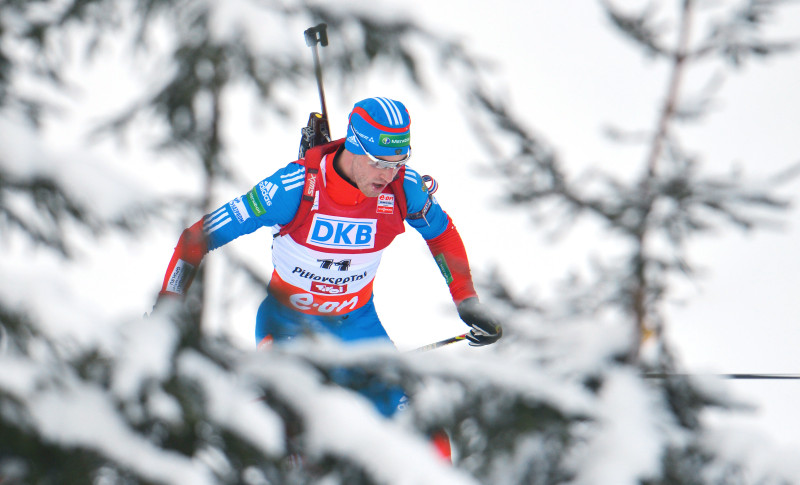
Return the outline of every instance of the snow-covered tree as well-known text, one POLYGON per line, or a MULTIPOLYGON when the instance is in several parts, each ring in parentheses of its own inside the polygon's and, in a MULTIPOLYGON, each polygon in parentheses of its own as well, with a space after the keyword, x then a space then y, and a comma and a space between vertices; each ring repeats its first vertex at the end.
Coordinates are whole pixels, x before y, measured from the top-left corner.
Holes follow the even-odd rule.
MULTIPOLYGON (((614 483, 782 483, 790 478, 748 471, 746 463, 730 462, 709 439, 710 431, 704 427, 702 416, 710 407, 738 407, 735 403, 709 391, 705 384, 684 375, 663 332, 665 326, 664 307, 677 278, 694 277, 695 266, 691 261, 689 243, 693 238, 731 227, 752 230, 775 224, 790 202, 779 189, 797 174, 789 159, 783 162, 787 169, 765 181, 747 179, 736 168, 725 174, 709 174, 704 169, 702 148, 686 147, 681 134, 685 126, 704 122, 720 84, 721 74, 762 58, 790 54, 797 46, 795 39, 773 39, 768 28, 770 18, 780 15, 781 2, 742 2, 735 4, 683 0, 648 2, 632 9, 612 0, 601 2, 611 26, 626 40, 637 47, 667 79, 650 87, 663 90, 652 127, 608 128, 609 141, 620 144, 619 157, 628 157, 632 146, 642 159, 632 172, 627 162, 624 170, 615 170, 613 162, 578 174, 529 125, 536 122, 520 114, 502 98, 479 86, 474 89, 475 113, 487 114, 486 118, 476 117, 486 146, 497 162, 493 167, 505 182, 505 204, 527 211, 531 220, 549 226, 557 238, 580 224, 595 227, 602 254, 591 256, 591 272, 569 274, 554 301, 534 300, 513 290, 500 271, 491 272, 485 287, 521 326, 542 320, 559 324, 550 332, 568 332, 576 319, 581 330, 588 322, 615 322, 625 330, 621 337, 626 343, 613 354, 615 365, 582 370, 585 385, 602 402, 619 392, 633 392, 652 400, 648 411, 661 416, 648 418, 653 434, 646 444, 633 445, 650 470, 643 468, 626 477, 590 478, 585 468, 577 473, 587 482, 614 483), (693 67, 710 78, 699 87, 687 80, 693 67), (629 372, 623 384, 617 372, 629 372)), ((632 416, 609 416, 600 411, 599 421, 610 427, 576 449, 596 453, 600 442, 611 438, 615 427, 630 425, 637 419, 632 416)), ((567 360, 562 353, 552 356, 545 350, 546 359, 567 360)), ((607 442, 609 456, 620 442, 607 442)), ((604 427, 587 426, 591 435, 604 427)), ((625 408, 624 400, 614 404, 617 409, 625 408)), ((543 350, 542 345, 533 341, 532 348, 543 350)))
MULTIPOLYGON (((101 314, 63 305, 67 300, 84 300, 84 309, 91 307, 92 296, 59 276, 61 271, 78 265, 86 251, 97 251, 103 238, 134 238, 155 218, 187 219, 209 210, 215 184, 239 177, 226 154, 227 104, 244 89, 251 102, 284 119, 299 107, 290 99, 313 87, 312 63, 302 39, 302 30, 323 20, 338 36, 323 56, 327 76, 346 78, 393 66, 392 74, 405 73, 410 84, 422 87, 421 56, 441 57, 440 66, 472 63, 457 43, 436 35, 388 7, 384 11, 301 2, 162 1, 1 2, 0 7, 0 107, 3 113, 0 160, 0 206, 4 251, 4 283, 0 297, 2 381, 0 393, 0 477, 4 483, 305 483, 327 476, 340 484, 407 476, 406 482, 442 481, 459 474, 437 464, 425 440, 409 428, 399 440, 392 437, 367 405, 334 388, 324 385, 330 363, 315 364, 293 356, 280 357, 277 367, 201 331, 205 298, 200 281, 185 310, 124 323, 105 320, 101 314), (81 85, 80 68, 102 66, 132 68, 111 73, 107 81, 130 88, 101 111, 91 130, 75 130, 87 143, 110 135, 118 138, 119 157, 138 166, 128 166, 90 151, 62 154, 48 145, 50 132, 67 130, 59 121, 84 104, 99 104, 100 90, 81 85), (123 153, 132 146, 154 158, 172 157, 189 165, 185 183, 198 185, 182 193, 160 194, 136 175, 153 167, 123 153), (386 453, 359 458, 352 435, 364 439, 373 452, 388 446, 386 453), (64 327, 78 324, 87 332, 77 337, 64 327), (405 465, 388 451, 400 449, 407 458, 405 465), (318 413, 329 402, 334 416, 318 413), (330 430, 336 422, 357 428, 330 430), (181 369, 181 354, 194 362, 181 369), (282 386, 263 385, 278 376, 282 386), (299 468, 290 465, 300 457, 304 464, 299 468)), ((240 263, 246 275, 264 278, 240 263)))
MULTIPOLYGON (((696 164, 678 142, 675 123, 690 113, 680 101, 681 75, 693 58, 722 53, 737 62, 783 47, 736 34, 759 24, 772 2, 751 2, 734 20, 717 25, 707 41, 695 49, 682 41, 670 48, 651 27, 654 10, 627 16, 608 3, 610 18, 658 59, 670 61, 673 83, 650 141, 641 177, 629 182, 608 174, 573 180, 551 149, 487 91, 482 65, 465 48, 385 4, 366 6, 355 3, 173 0, 0 2, 0 222, 2 230, 4 284, 0 289, 0 482, 5 483, 327 484, 790 483, 794 478, 784 469, 763 470, 719 452, 701 417, 708 405, 733 406, 723 389, 690 378, 645 379, 643 373, 678 369, 658 331, 664 323, 659 310, 675 270, 689 270, 684 254, 686 238, 714 221, 702 209, 748 227, 754 222, 746 209, 784 205, 768 188, 753 190, 734 177, 699 177, 696 164), (209 295, 200 281, 185 305, 169 303, 147 318, 110 319, 90 310, 32 308, 90 297, 58 278, 69 255, 78 255, 103 235, 124 240, 143 230, 141 222, 162 217, 183 224, 212 208, 215 188, 241 180, 228 149, 234 136, 228 109, 239 95, 280 119, 297 109, 294 98, 313 89, 312 64, 299 33, 321 21, 337 36, 324 53, 326 76, 333 79, 387 72, 406 74, 407 82, 424 90, 432 64, 439 80, 465 92, 480 135, 491 147, 512 145, 514 152, 490 151, 490 160, 509 177, 510 202, 532 208, 551 200, 571 215, 593 215, 630 250, 621 264, 602 266, 597 285, 568 284, 569 299, 552 304, 521 297, 502 284, 502 274, 488 283, 487 292, 506 323, 507 337, 493 347, 457 352, 398 353, 371 347, 347 348, 321 337, 265 352, 249 352, 204 328, 209 295), (67 155, 47 148, 45 136, 68 107, 80 106, 81 88, 73 79, 75 64, 117 63, 119 55, 138 72, 126 98, 112 102, 91 134, 98 138, 110 134, 152 157, 182 162, 189 191, 168 196, 138 182, 135 169, 152 170, 143 160, 130 167, 85 153, 67 155), (343 370, 350 372, 354 389, 379 381, 404 386, 409 396, 408 408, 390 421, 380 417, 366 400, 334 383, 343 370), (438 429, 448 430, 455 448, 454 467, 437 458, 427 438, 438 429), (62 328, 82 325, 89 329, 77 339, 62 328), (654 239, 665 240, 671 253, 654 251, 654 239), (651 354, 641 343, 650 333, 651 354)), ((229 264, 264 284, 259 272, 233 257, 229 264)), ((679 26, 688 27, 695 2, 685 0, 679 26)), ((116 72, 111 82, 129 82, 116 72)))

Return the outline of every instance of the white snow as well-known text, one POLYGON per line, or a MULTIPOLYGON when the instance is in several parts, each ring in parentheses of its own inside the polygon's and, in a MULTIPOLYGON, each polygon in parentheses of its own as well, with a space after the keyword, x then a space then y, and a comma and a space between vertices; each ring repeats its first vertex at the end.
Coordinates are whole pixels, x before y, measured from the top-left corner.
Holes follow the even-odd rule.
POLYGON ((477 483, 467 475, 443 462, 433 451, 430 444, 392 421, 384 420, 365 398, 340 388, 322 384, 319 377, 296 365, 289 359, 273 359, 270 363, 251 370, 260 372, 274 384, 283 398, 291 402, 303 413, 302 417, 308 426, 307 447, 310 454, 329 454, 350 459, 361 465, 382 483, 404 484, 472 484, 477 483))
POLYGON ((194 353, 181 356, 178 365, 184 374, 195 378, 205 389, 205 394, 210 406, 210 414, 215 421, 228 428, 261 449, 267 455, 279 455, 284 452, 283 442, 284 438, 283 421, 275 412, 260 404, 255 389, 242 386, 236 382, 231 382, 230 375, 208 360, 194 353))
POLYGON ((200 485, 215 483, 209 471, 191 459, 163 449, 146 440, 124 422, 109 394, 99 387, 85 383, 56 361, 25 360, 6 355, 0 357, 3 371, 0 375, 0 388, 25 405, 21 419, 25 423, 29 418, 36 431, 47 441, 61 444, 68 448, 78 446, 94 451, 133 470, 146 479, 168 484, 196 483, 200 485))
POLYGON ((660 469, 660 460, 669 435, 670 423, 654 388, 648 388, 645 382, 628 369, 605 373, 607 380, 603 385, 597 404, 596 415, 597 425, 587 430, 587 442, 575 466, 577 474, 575 483, 580 485, 610 483, 622 485, 635 485, 655 476, 660 469))
POLYGON ((81 446, 93 450, 136 471, 141 476, 150 480, 172 484, 196 483, 200 485, 215 483, 210 473, 192 460, 152 445, 121 421, 113 404, 108 401, 108 395, 100 390, 77 386, 66 391, 56 388, 51 392, 33 399, 28 398, 29 411, 36 420, 37 427, 48 440, 70 446, 81 446))

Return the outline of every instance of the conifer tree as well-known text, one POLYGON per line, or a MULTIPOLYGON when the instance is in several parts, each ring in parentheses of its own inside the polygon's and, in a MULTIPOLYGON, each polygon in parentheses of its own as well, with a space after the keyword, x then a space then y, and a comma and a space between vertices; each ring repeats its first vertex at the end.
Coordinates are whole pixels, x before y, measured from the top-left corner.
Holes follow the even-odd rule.
MULTIPOLYGON (((553 301, 533 301, 514 292, 500 271, 491 272, 484 285, 497 304, 506 307, 509 320, 520 321, 523 329, 543 320, 556 325, 566 334, 569 326, 586 330, 586 321, 594 321, 597 328, 606 328, 607 321, 624 322, 626 345, 607 355, 614 364, 583 374, 584 383, 600 402, 619 382, 617 372, 626 368, 639 378, 641 387, 655 397, 653 410, 677 427, 670 432, 668 426, 655 434, 664 440, 658 444, 659 470, 640 483, 759 483, 759 479, 749 481, 745 463, 730 463, 703 443, 704 430, 699 415, 710 406, 734 406, 683 374, 664 335, 664 308, 675 278, 694 274, 689 242, 698 235, 730 228, 754 230, 777 220, 790 202, 778 189, 796 170, 789 168, 766 184, 745 178, 735 170, 710 176, 704 169, 701 149, 684 145, 681 131, 687 124, 702 123, 720 83, 712 78, 699 92, 686 81, 689 70, 712 62, 731 71, 763 58, 790 54, 797 44, 788 40, 770 40, 768 21, 779 14, 780 2, 744 2, 731 6, 691 0, 654 1, 634 12, 617 2, 606 0, 602 3, 611 27, 650 61, 669 67, 654 125, 635 130, 609 129, 611 143, 640 144, 642 159, 632 178, 596 166, 579 175, 529 126, 531 122, 481 85, 473 89, 475 112, 489 114, 478 123, 494 167, 505 182, 506 204, 530 212, 531 220, 549 222, 560 235, 573 225, 599 223, 601 237, 619 241, 617 247, 626 248, 622 257, 600 257, 592 262, 593 274, 568 276, 553 301), (669 378, 645 379, 646 374, 675 375, 669 378), (672 440, 669 433, 685 433, 686 440, 672 440)), ((533 352, 548 354, 558 341, 552 331, 521 331, 520 339, 528 339, 533 352)), ((536 416, 522 413, 517 419, 522 421, 536 416)), ((573 427, 572 442, 581 440, 573 427)), ((541 483, 560 483, 545 478, 541 483)))

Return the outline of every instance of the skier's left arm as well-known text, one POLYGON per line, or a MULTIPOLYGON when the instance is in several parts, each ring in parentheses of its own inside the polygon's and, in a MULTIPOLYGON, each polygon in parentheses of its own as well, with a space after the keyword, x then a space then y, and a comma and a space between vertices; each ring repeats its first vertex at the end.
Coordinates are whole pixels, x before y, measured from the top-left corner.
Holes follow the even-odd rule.
POLYGON ((471 345, 477 346, 495 343, 502 335, 502 328, 479 301, 473 282, 466 250, 459 233, 447 213, 443 210, 417 172, 407 168, 405 174, 404 186, 408 211, 406 221, 423 236, 447 284, 460 317, 471 329, 467 337, 471 345))
POLYGON ((198 268, 207 253, 220 247, 239 237, 253 232, 260 228, 286 224, 293 219, 299 205, 303 184, 304 167, 296 163, 290 163, 262 181, 245 194, 230 201, 211 213, 204 216, 194 224, 183 231, 168 266, 159 295, 159 299, 183 296, 190 286, 198 268))

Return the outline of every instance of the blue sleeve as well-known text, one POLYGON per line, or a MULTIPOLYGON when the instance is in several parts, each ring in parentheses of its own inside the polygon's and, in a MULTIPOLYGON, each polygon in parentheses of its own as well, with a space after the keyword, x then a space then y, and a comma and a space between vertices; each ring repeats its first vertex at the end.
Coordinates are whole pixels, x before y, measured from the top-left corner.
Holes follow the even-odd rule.
POLYGON ((208 249, 213 250, 245 234, 249 234, 262 227, 288 224, 293 218, 299 207, 304 181, 305 167, 296 163, 291 163, 260 182, 247 193, 228 202, 204 218, 204 231, 207 237, 208 249))
POLYGON ((428 193, 428 189, 418 173, 410 168, 406 167, 403 186, 405 192, 408 212, 409 215, 419 213, 424 210, 422 218, 412 219, 407 218, 406 222, 420 233, 425 240, 430 240, 442 234, 448 226, 449 219, 434 197, 428 193))

